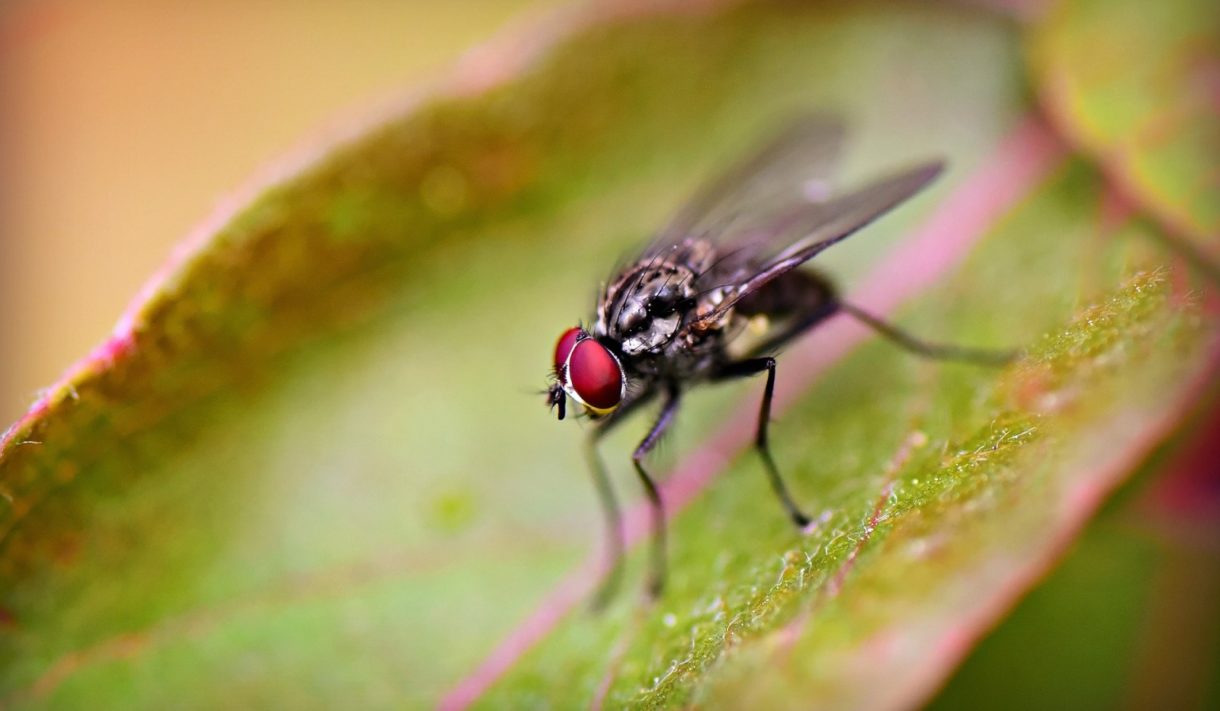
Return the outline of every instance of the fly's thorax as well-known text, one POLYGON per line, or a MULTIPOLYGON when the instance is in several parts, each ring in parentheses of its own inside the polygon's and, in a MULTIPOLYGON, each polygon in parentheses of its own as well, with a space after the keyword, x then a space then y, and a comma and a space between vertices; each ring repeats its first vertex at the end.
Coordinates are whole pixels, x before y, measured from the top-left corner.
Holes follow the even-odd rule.
POLYGON ((667 261, 648 260, 628 270, 608 288, 599 303, 596 331, 616 340, 625 356, 632 357, 661 352, 677 333, 696 296, 694 283, 697 273, 685 265, 667 261))

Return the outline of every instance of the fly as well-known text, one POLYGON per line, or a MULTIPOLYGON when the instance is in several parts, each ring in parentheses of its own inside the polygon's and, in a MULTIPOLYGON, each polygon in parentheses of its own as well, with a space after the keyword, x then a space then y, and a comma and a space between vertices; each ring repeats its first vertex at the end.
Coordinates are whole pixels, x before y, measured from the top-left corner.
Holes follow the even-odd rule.
POLYGON ((608 574, 597 600, 604 602, 616 587, 624 545, 619 507, 596 447, 601 438, 645 404, 660 399, 659 415, 630 458, 650 502, 653 536, 647 590, 659 595, 666 575, 666 527, 663 498, 644 464, 647 456, 674 421, 684 391, 697 384, 766 374, 754 442, 770 484, 791 522, 805 530, 811 519, 792 498, 769 449, 768 426, 777 370, 775 355, 779 348, 839 312, 855 318, 901 346, 926 357, 1001 364, 1013 354, 928 343, 842 299, 827 276, 799 266, 915 195, 943 171, 941 160, 926 161, 846 193, 833 194, 825 181, 837 162, 844 136, 842 124, 831 116, 815 115, 798 118, 756 152, 699 191, 641 253, 609 280, 600 292, 592 326, 567 328, 556 343, 547 402, 563 420, 569 399, 596 423, 587 442, 588 458, 607 521, 608 574), (761 334, 750 335, 747 324, 761 324, 761 334))

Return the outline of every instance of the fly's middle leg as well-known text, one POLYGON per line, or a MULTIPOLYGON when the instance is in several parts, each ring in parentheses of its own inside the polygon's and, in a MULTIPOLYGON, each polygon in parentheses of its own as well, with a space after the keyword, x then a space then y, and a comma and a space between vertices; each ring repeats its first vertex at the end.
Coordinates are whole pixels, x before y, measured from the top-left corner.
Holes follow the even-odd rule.
POLYGON ((812 521, 794 502, 779 472, 769 448, 768 429, 776 375, 776 361, 772 356, 748 359, 727 364, 716 374, 716 379, 725 379, 747 377, 766 370, 767 376, 756 431, 755 446, 762 460, 771 485, 794 524, 799 528, 803 529, 812 521))

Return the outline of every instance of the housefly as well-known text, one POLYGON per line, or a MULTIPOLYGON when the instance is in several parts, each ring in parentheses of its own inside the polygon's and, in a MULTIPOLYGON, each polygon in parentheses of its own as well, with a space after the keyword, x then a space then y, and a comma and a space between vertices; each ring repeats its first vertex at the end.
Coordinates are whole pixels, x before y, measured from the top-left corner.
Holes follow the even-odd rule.
POLYGON ((595 422, 587 443, 588 460, 607 520, 609 566, 599 599, 604 601, 617 585, 624 542, 618 505, 596 446, 602 437, 647 403, 660 399, 659 415, 630 458, 650 502, 653 534, 648 589, 654 595, 660 593, 666 572, 666 530, 663 500, 644 460, 675 419, 684 391, 697 384, 766 374, 754 442, 770 484, 791 521, 802 530, 811 520, 792 498, 769 449, 767 429, 777 373, 776 351, 792 340, 840 311, 857 319, 900 345, 924 356, 1001 363, 1012 354, 927 343, 843 299, 826 276, 800 266, 919 192, 943 171, 939 159, 920 163, 848 192, 834 193, 826 182, 837 161, 844 138, 843 125, 833 117, 812 114, 791 122, 767 144, 699 191, 654 238, 601 288, 592 325, 563 330, 554 348, 552 382, 546 392, 548 405, 564 420, 569 398, 595 422))

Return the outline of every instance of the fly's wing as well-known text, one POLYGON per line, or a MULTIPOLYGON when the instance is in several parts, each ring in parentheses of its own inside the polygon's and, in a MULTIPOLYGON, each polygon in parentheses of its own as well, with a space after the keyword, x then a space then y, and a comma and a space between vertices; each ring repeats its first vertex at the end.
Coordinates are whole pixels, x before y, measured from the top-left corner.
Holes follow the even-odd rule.
POLYGON ((732 281, 754 273, 754 267, 790 244, 798 236, 775 231, 776 216, 797 214, 803 217, 811 206, 830 192, 828 180, 837 165, 845 133, 842 121, 828 114, 806 114, 789 121, 767 143, 699 190, 628 266, 620 265, 598 300, 599 315, 604 311, 610 312, 609 322, 617 321, 615 310, 644 288, 644 270, 638 270, 634 281, 619 282, 623 269, 670 260, 686 264, 701 263, 711 247, 711 263, 692 279, 691 289, 701 291, 708 284, 732 281))
MULTIPOLYGON (((915 194, 939 174, 944 166, 938 161, 924 163, 850 193, 837 195, 830 189, 829 176, 837 165, 845 133, 841 120, 824 114, 808 114, 791 122, 759 150, 699 191, 647 248, 636 263, 648 263, 698 253, 700 244, 713 245, 715 258, 692 279, 696 293, 719 290, 722 299, 712 312, 686 324, 682 328, 701 330, 718 321, 741 298, 850 235, 915 194)), ((624 285, 611 299, 620 304, 642 286, 643 269, 638 271, 636 280, 624 285)))
POLYGON ((708 283, 705 278, 699 286, 704 289, 723 288, 725 299, 712 311, 689 323, 686 328, 700 330, 714 323, 743 297, 784 273, 798 266, 832 245, 843 240, 917 193, 942 172, 943 162, 930 161, 890 176, 855 191, 825 201, 793 206, 788 212, 770 216, 770 221, 760 226, 759 242, 773 243, 795 234, 796 241, 773 257, 753 268, 750 274, 722 274, 708 273, 707 277, 720 283, 708 283))
POLYGON ((828 180, 837 167, 845 134, 842 122, 836 117, 824 114, 807 114, 790 121, 766 144, 697 192, 658 235, 654 248, 662 248, 690 237, 705 239, 721 244, 732 244, 757 232, 759 227, 778 215, 817 201, 830 192, 828 180))

